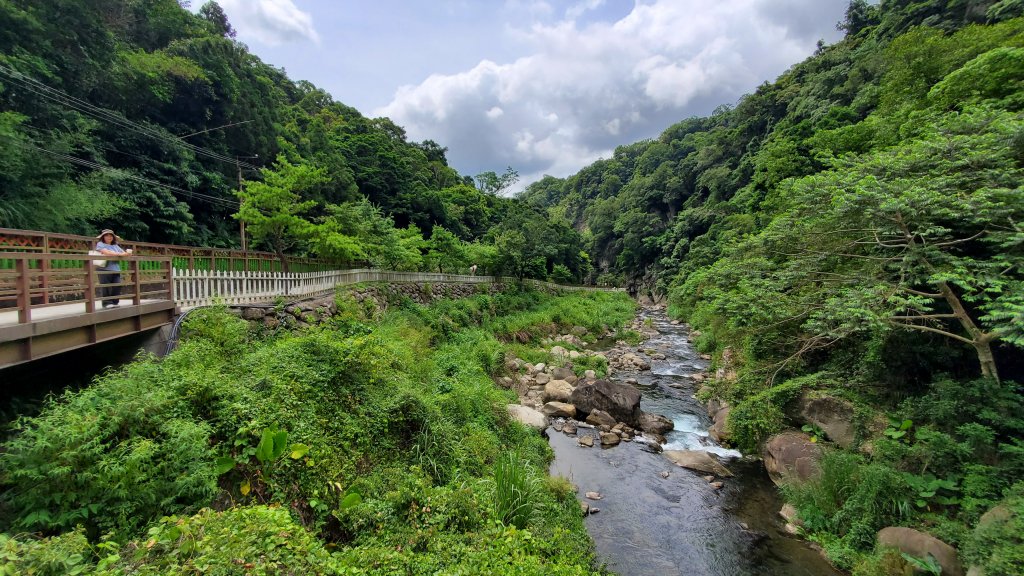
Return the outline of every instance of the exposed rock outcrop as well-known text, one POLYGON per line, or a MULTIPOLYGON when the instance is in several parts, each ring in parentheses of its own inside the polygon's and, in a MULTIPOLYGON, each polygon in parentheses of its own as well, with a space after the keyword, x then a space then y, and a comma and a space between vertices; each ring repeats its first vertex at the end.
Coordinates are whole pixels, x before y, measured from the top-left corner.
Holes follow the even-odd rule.
POLYGON ((762 451, 765 467, 773 481, 778 485, 791 481, 805 481, 815 477, 820 471, 819 463, 822 456, 822 449, 820 445, 811 441, 810 437, 805 433, 793 431, 786 431, 771 437, 766 442, 762 451))
POLYGON ((845 399, 833 396, 821 395, 805 392, 797 401, 795 409, 799 420, 817 427, 824 432, 827 438, 836 444, 844 448, 849 449, 853 447, 856 440, 855 407, 853 403, 845 399))
POLYGON ((938 539, 925 533, 907 527, 888 527, 878 531, 877 538, 879 545, 896 548, 901 552, 920 558, 925 558, 929 555, 933 556, 942 568, 941 576, 964 576, 964 571, 954 548, 938 539))

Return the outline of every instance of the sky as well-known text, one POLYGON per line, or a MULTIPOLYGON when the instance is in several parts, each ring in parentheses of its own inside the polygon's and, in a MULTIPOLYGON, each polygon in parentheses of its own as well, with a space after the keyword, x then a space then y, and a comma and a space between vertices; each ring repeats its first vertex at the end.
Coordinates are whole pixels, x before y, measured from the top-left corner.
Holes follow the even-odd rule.
POLYGON ((503 174, 509 166, 521 175, 517 190, 545 175, 567 177, 600 158, 610 158, 616 146, 656 137, 672 124, 691 116, 706 116, 721 104, 731 104, 813 53, 819 38, 830 44, 842 37, 835 24, 843 18, 847 0, 218 0, 242 42, 265 62, 284 69, 292 80, 307 80, 369 117, 387 116, 405 129, 410 141, 432 140, 447 148, 448 163, 463 175, 473 176, 488 171, 503 174))

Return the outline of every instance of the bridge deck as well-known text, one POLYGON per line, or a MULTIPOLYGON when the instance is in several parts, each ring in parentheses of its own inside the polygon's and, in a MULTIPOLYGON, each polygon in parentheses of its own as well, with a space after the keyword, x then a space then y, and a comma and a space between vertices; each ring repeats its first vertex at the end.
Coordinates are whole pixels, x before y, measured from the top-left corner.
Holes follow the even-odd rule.
MULTIPOLYGON (((33 309, 32 316, 32 323, 87 314, 86 302, 77 302, 77 303, 58 305, 42 308, 33 309)), ((19 312, 16 308, 0 312, 0 330, 10 326, 19 325, 19 312)), ((98 313, 112 312, 118 309, 128 309, 132 304, 122 304, 115 308, 102 309, 102 304, 101 300, 95 300, 94 306, 98 313)), ((165 301, 155 300, 142 300, 141 305, 147 305, 165 301)), ((0 331, 0 342, 4 339, 0 331)))
POLYGON ((176 303, 170 300, 144 300, 137 305, 129 304, 103 309, 96 305, 97 312, 89 313, 85 312, 85 303, 67 304, 33 310, 32 322, 18 323, 18 311, 8 311, 0 313, 0 369, 136 333, 154 329, 171 322, 176 314, 176 303))

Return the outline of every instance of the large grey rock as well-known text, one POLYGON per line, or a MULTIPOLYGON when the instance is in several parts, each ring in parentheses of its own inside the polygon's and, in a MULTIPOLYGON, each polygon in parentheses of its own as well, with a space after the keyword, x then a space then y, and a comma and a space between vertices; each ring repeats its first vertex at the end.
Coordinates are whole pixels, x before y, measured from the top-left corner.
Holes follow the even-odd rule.
POLYGON ((822 456, 822 449, 820 445, 812 442, 809 436, 801 432, 787 431, 768 438, 762 451, 765 467, 773 481, 778 485, 793 481, 806 481, 817 476, 820 471, 819 463, 822 456))
POLYGON ((548 425, 548 419, 543 413, 528 407, 517 404, 509 404, 506 408, 511 418, 525 425, 541 431, 545 430, 548 425))
POLYGON ((646 433, 659 434, 663 435, 674 429, 674 425, 673 421, 666 417, 658 414, 642 412, 637 426, 646 433))
POLYGON ((582 414, 588 414, 595 410, 602 410, 612 416, 616 421, 620 421, 636 427, 641 413, 640 408, 641 393, 635 388, 605 380, 598 380, 591 384, 585 384, 574 389, 569 400, 582 414))
POLYGON ((545 385, 544 394, 545 401, 550 401, 569 402, 573 387, 565 380, 556 379, 549 382, 545 385))
POLYGON ((856 428, 854 424, 855 410, 854 404, 847 400, 832 396, 820 396, 816 397, 805 392, 797 402, 797 410, 799 419, 808 424, 816 426, 822 430, 829 440, 844 448, 849 449, 853 447, 856 436, 856 428))
POLYGON ((877 533, 878 545, 895 548, 904 553, 920 558, 925 558, 929 555, 933 556, 941 567, 943 576, 964 576, 964 570, 953 547, 930 535, 910 528, 902 527, 885 527, 877 533))
POLYGON ((667 450, 662 453, 678 466, 723 477, 730 477, 734 475, 731 472, 708 453, 703 451, 689 450, 667 450))

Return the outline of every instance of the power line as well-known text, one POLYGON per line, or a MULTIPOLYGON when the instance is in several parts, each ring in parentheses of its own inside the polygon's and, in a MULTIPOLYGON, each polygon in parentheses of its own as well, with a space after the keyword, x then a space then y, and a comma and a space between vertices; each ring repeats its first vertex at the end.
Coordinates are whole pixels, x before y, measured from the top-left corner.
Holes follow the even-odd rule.
POLYGON ((71 163, 107 172, 114 172, 123 177, 166 189, 174 193, 183 194, 189 197, 204 200, 224 207, 236 209, 240 208, 241 203, 223 198, 183 189, 122 171, 114 168, 37 146, 7 136, 8 139, 21 146, 45 153, 71 163))
POLYGON ((0 65, 0 73, 13 81, 16 85, 37 95, 73 109, 79 112, 150 137, 179 145, 200 155, 234 165, 242 165, 248 168, 258 170, 259 166, 238 161, 234 158, 200 147, 185 141, 181 138, 131 121, 109 110, 99 107, 47 85, 6 66, 0 65))

